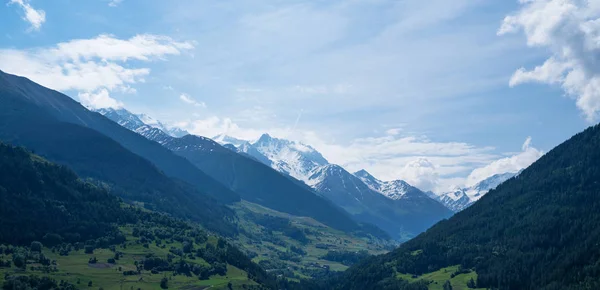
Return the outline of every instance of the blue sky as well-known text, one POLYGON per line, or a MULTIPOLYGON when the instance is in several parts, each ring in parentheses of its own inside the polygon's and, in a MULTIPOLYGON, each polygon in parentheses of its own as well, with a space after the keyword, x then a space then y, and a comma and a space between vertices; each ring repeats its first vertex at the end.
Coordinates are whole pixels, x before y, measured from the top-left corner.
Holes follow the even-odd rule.
POLYGON ((598 19, 599 1, 561 0, 506 1, 502 0, 354 0, 334 1, 260 0, 202 1, 106 0, 3 0, 7 5, 0 5, 0 70, 21 75, 65 93, 90 107, 122 106, 136 113, 145 113, 166 122, 208 137, 223 133, 246 139, 256 138, 262 133, 303 141, 322 151, 326 158, 353 171, 365 168, 384 180, 401 178, 426 189, 441 191, 454 184, 471 183, 495 173, 518 170, 580 130, 595 123, 600 101, 595 89, 600 87, 597 71, 599 25, 593 21, 598 19))

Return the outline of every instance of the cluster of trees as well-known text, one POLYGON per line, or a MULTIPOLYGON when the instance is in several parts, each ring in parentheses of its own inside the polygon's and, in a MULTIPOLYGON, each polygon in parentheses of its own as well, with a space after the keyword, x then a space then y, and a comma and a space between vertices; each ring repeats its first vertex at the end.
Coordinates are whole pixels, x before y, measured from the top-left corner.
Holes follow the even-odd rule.
POLYGON ((3 289, 6 290, 31 289, 44 289, 67 290, 74 290, 78 288, 74 285, 62 280, 58 282, 54 279, 48 277, 44 277, 28 276, 11 275, 6 277, 3 285, 3 289))
POLYGON ((28 263, 32 262, 41 265, 40 270, 44 270, 47 272, 53 271, 57 262, 48 258, 41 252, 42 243, 38 242, 33 242, 30 247, 23 247, 8 245, 0 245, 0 256, 4 255, 12 257, 10 258, 12 259, 4 261, 0 259, 0 267, 12 267, 13 265, 17 268, 26 269, 28 263))
POLYGON ((366 258, 370 256, 368 252, 364 250, 356 252, 346 251, 328 251, 326 255, 322 256, 321 259, 338 262, 343 264, 349 266, 353 265, 366 258))
POLYGON ((282 232, 286 236, 299 242, 303 244, 306 244, 310 242, 306 234, 309 230, 301 229, 293 225, 290 220, 285 218, 269 215, 265 215, 253 213, 249 213, 247 217, 254 221, 257 224, 263 226, 266 230, 268 235, 272 235, 272 231, 282 232))

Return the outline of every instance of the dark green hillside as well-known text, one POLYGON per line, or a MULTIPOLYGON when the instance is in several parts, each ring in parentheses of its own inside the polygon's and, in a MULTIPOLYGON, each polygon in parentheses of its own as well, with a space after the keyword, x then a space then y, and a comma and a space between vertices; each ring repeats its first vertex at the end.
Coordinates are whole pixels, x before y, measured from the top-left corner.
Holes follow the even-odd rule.
POLYGON ((58 234, 67 242, 75 242, 98 238, 107 235, 115 237, 117 231, 111 224, 119 221, 124 222, 131 221, 135 218, 127 211, 121 208, 119 200, 115 197, 89 183, 81 182, 73 172, 61 166, 57 166, 29 153, 23 149, 11 147, 0 143, 0 219, 3 223, 0 227, 0 243, 19 244, 27 244, 34 240, 43 240, 46 234, 58 234))
MULTIPOLYGON (((147 208, 170 213, 175 216, 189 218, 199 221, 209 228, 226 235, 231 235, 235 233, 234 227, 226 221, 232 217, 233 213, 196 189, 168 177, 147 160, 130 152, 114 141, 91 129, 68 123, 55 122, 39 109, 28 107, 19 100, 13 100, 5 110, 0 110, 0 139, 18 145, 23 145, 50 160, 70 167, 83 177, 88 177, 105 182, 110 186, 113 193, 128 200, 143 202, 147 208)), ((0 97, 0 102, 8 100, 0 97)))
MULTIPOLYGON (((239 201, 239 196, 197 168, 185 159, 178 156, 160 145, 124 128, 99 114, 88 110, 66 95, 39 85, 23 77, 7 74, 0 70, 0 139, 5 140, 17 139, 21 137, 15 128, 23 129, 29 128, 25 125, 52 122, 63 122, 78 125, 98 132, 115 141, 129 151, 151 162, 167 176, 184 181, 196 187, 202 192, 210 195, 223 202, 232 202, 239 201)), ((16 143, 40 152, 43 148, 32 147, 27 144, 16 143)), ((47 133, 61 134, 69 132, 56 131, 47 133)), ((39 143, 44 146, 48 143, 39 143)))
POLYGON ((269 289, 278 289, 279 282, 224 239, 209 235, 194 224, 164 215, 123 204, 120 200, 103 189, 81 180, 70 169, 49 162, 25 150, 0 143, 0 233, 0 281, 5 289, 35 289, 46 289, 59 288, 71 289, 95 285, 109 289, 123 288, 123 284, 148 289, 157 289, 166 276, 171 289, 201 289, 205 287, 224 289, 231 283, 237 289, 257 288, 259 284, 269 289))
POLYGON ((474 205, 446 221, 442 221, 423 234, 404 244, 392 253, 374 258, 352 268, 336 281, 330 281, 325 289, 380 289, 380 285, 396 283, 398 277, 417 277, 450 266, 461 265, 458 274, 475 271, 477 275, 475 281, 477 288, 508 289, 600 289, 600 126, 594 126, 575 136, 548 153, 518 176, 509 180, 490 192, 474 205))

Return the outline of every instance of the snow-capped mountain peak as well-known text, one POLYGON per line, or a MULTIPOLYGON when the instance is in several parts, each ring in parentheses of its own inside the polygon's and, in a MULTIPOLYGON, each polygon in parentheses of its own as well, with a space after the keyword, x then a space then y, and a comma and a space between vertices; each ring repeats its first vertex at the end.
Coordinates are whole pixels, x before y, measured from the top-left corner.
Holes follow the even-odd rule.
POLYGON ((141 130, 144 131, 151 131, 150 128, 141 128, 145 126, 157 129, 173 137, 181 137, 189 134, 188 132, 179 128, 167 126, 161 122, 145 114, 135 114, 125 109, 102 108, 95 111, 101 114, 116 122, 122 126, 133 131, 141 130))
POLYGON ((273 141, 273 139, 268 133, 264 133, 254 142, 252 143, 257 144, 264 143, 268 143, 273 141))
POLYGON ((387 181, 382 181, 376 178, 364 169, 354 173, 354 175, 363 181, 367 185, 372 189, 378 192, 391 199, 396 200, 402 199, 404 197, 409 193, 417 191, 420 193, 420 190, 401 180, 387 181))
POLYGON ((281 139, 273 137, 268 134, 263 134, 258 140, 250 144, 243 144, 239 147, 242 152, 251 153, 247 151, 252 149, 259 153, 271 161, 271 166, 275 169, 281 172, 289 175, 301 181, 307 181, 313 170, 321 166, 330 164, 319 152, 310 146, 300 142, 281 139))
POLYGON ((317 184, 321 183, 327 178, 333 176, 340 176, 343 170, 340 166, 332 164, 322 166, 318 167, 313 170, 305 181, 307 185, 313 187, 317 184))
POLYGON ((102 108, 95 111, 116 122, 120 125, 131 130, 134 130, 140 127, 146 125, 139 117, 123 108, 116 109, 110 108, 102 108))
POLYGON ((456 212, 463 210, 478 200, 488 192, 507 180, 519 174, 520 172, 515 173, 511 172, 506 172, 508 173, 497 174, 483 180, 472 186, 463 188, 455 186, 448 191, 444 193, 434 196, 434 198, 443 203, 447 207, 456 212))
POLYGON ((189 132, 179 128, 166 125, 158 120, 151 117, 145 114, 137 114, 137 115, 142 122, 147 125, 161 130, 171 136, 177 138, 182 137, 186 135, 189 135, 189 132))
POLYGON ((154 127, 164 127, 164 125, 159 121, 145 114, 137 114, 136 116, 145 124, 154 127))
POLYGON ((362 169, 354 173, 354 175, 361 179, 367 185, 372 188, 378 188, 380 184, 380 181, 373 176, 368 172, 366 170, 362 169))

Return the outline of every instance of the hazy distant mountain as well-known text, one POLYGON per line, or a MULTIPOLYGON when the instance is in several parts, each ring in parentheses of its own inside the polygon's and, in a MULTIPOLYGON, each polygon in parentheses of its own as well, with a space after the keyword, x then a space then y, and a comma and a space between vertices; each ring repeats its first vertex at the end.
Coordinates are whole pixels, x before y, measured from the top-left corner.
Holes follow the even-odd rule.
POLYGON ((413 195, 422 195, 426 194, 419 189, 410 185, 406 182, 401 180, 387 181, 383 181, 379 180, 373 176, 365 170, 361 170, 353 174, 361 179, 367 185, 374 190, 377 191, 391 199, 395 200, 399 200, 405 197, 413 195))
POLYGON ((215 136, 212 138, 211 139, 223 145, 228 144, 235 145, 233 146, 237 147, 248 141, 243 140, 233 137, 224 134, 220 134, 216 136, 215 136))
MULTIPOLYGON (((401 197, 394 199, 390 198, 347 171, 338 165, 325 165, 314 170, 306 183, 320 193, 348 211, 361 221, 374 224, 385 230, 398 240, 406 240, 417 235, 438 221, 451 216, 452 212, 436 201, 430 198, 416 188, 405 191, 401 197)), ((393 190, 399 191, 397 188, 393 190)))
POLYGON ((170 127, 165 125, 161 122, 145 114, 134 114, 123 108, 118 109, 110 108, 103 108, 96 110, 96 111, 112 120, 118 120, 118 124, 130 130, 135 131, 141 127, 148 126, 147 130, 151 128, 155 128, 160 130, 172 137, 181 137, 189 134, 188 132, 182 129, 175 127, 170 127))
POLYGON ((509 179, 517 175, 519 173, 509 173, 497 174, 485 179, 473 186, 464 188, 456 187, 452 190, 438 195, 434 194, 430 194, 430 196, 436 199, 455 212, 463 210, 478 200, 489 191, 495 188, 500 184, 509 179))

